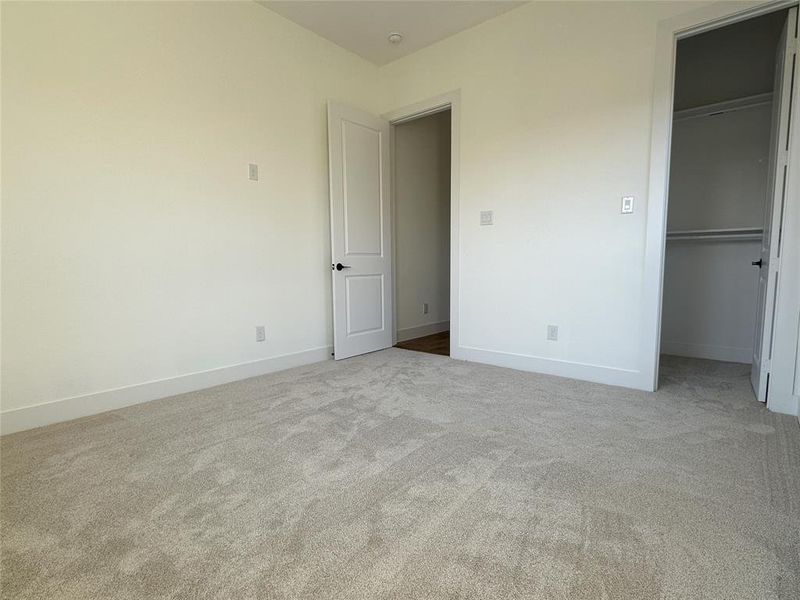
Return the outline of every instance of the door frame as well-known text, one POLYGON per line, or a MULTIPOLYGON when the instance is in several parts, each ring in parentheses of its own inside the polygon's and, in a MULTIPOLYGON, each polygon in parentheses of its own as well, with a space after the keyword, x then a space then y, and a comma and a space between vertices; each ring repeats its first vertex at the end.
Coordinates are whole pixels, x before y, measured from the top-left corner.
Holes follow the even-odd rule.
MULTIPOLYGON (((735 6, 716 4, 682 14, 660 22, 657 30, 651 129, 651 143, 643 283, 643 326, 640 342, 642 388, 655 391, 658 385, 666 230, 676 51, 678 40, 731 24, 798 5, 798 0, 774 0, 769 2, 749 1, 735 6)), ((786 244, 781 267, 776 318, 779 312, 786 339, 773 340, 773 354, 779 340, 782 354, 783 373, 772 379, 767 407, 778 412, 798 415, 798 400, 794 394, 798 339, 798 316, 792 309, 800 300, 800 275, 800 252, 791 247, 799 244, 786 244)), ((798 224, 800 211, 800 169, 790 169, 787 184, 784 222, 792 227, 785 229, 785 239, 800 240, 798 224)), ((790 151, 793 156, 800 156, 800 127, 795 125, 790 132, 790 151)), ((800 108, 800 85, 795 84, 793 106, 800 108)))
MULTIPOLYGON (((460 90, 455 90, 384 113, 381 117, 390 122, 390 144, 392 157, 390 162, 391 182, 390 190, 391 198, 391 226, 394 233, 396 227, 395 127, 399 124, 448 110, 451 112, 450 188, 450 347, 450 358, 460 358, 459 345, 459 310, 460 298, 459 275, 459 257, 460 253, 459 216, 460 128, 460 90)), ((391 282, 391 292, 395 300, 393 304, 394 317, 393 322, 393 345, 397 343, 396 258, 396 234, 392 236, 393 253, 393 264, 391 282)))

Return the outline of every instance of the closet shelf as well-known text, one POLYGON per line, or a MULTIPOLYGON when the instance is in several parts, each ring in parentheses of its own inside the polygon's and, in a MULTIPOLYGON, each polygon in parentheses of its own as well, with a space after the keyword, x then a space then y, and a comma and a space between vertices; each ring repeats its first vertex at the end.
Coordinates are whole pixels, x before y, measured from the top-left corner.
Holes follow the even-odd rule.
POLYGON ((763 228, 736 228, 732 229, 715 229, 687 230, 667 231, 666 239, 669 241, 753 241, 762 239, 763 232, 763 228))
POLYGON ((748 109, 769 104, 772 102, 772 92, 759 94, 690 108, 674 111, 672 120, 677 121, 702 117, 707 117, 714 116, 725 113, 748 109))

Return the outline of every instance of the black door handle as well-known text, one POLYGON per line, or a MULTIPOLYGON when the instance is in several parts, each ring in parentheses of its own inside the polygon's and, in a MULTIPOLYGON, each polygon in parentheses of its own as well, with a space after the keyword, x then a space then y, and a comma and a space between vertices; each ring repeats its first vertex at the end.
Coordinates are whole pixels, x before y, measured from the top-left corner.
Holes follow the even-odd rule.
POLYGON ((759 260, 751 262, 752 266, 757 266, 760 268, 762 267, 763 261, 764 260, 760 259, 759 260))
POLYGON ((338 271, 340 271, 344 269, 348 269, 352 267, 348 265, 344 265, 340 262, 335 265, 335 269, 338 271))

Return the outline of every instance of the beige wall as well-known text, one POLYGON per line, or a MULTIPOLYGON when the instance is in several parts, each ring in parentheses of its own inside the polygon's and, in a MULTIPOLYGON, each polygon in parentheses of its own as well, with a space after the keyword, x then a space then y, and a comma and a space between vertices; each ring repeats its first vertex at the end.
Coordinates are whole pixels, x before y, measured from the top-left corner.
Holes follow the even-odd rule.
POLYGON ((2 288, 2 406, 4 410, 308 350, 323 350, 331 343, 328 198, 324 100, 331 98, 380 113, 456 89, 461 89, 460 195, 461 343, 466 347, 515 357, 517 367, 540 369, 551 361, 627 374, 640 369, 641 296, 655 42, 657 21, 706 3, 533 3, 379 69, 253 3, 2 3, 2 8, 2 288), (622 195, 636 195, 636 214, 618 214, 622 195), (495 226, 479 227, 479 210, 495 211, 495 226), (558 343, 545 341, 547 323, 561 326, 558 343), (260 182, 247 181, 247 163, 260 164, 260 182), (267 343, 254 342, 254 325, 267 325, 267 343))
POLYGON ((449 321, 450 183, 450 112, 447 111, 398 125, 394 131, 395 201, 397 331, 399 340, 414 337, 422 331, 416 328, 435 326, 449 321), (422 303, 428 303, 429 313, 423 314, 422 303))
POLYGON ((254 3, 160 2, 2 3, 2 310, 2 406, 5 410, 313 349, 331 344, 330 254, 325 100, 331 98, 369 108, 377 68, 254 3), (266 324, 267 342, 255 343, 254 326, 266 324), (260 166, 260 181, 247 181, 250 161, 260 166))
POLYGON ((659 20, 698 7, 696 3, 583 3, 531 3, 382 68, 380 73, 386 111, 455 89, 461 89, 460 202, 460 343, 471 358, 498 360, 523 368, 555 371, 566 363, 580 367, 582 376, 631 383, 647 358, 640 352, 643 270, 656 33, 659 20), (621 196, 636 196, 636 213, 620 215, 621 196), (494 210, 495 226, 480 227, 479 211, 494 210), (546 341, 546 325, 559 325, 559 342, 546 341))

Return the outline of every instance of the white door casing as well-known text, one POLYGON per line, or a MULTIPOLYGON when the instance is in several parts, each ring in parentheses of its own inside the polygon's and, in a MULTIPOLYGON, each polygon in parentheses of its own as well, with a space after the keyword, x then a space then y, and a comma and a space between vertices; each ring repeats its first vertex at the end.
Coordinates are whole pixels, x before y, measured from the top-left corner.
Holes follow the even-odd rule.
POLYGON ((770 145, 769 178, 765 203, 763 236, 760 256, 757 311, 751 378, 753 389, 759 401, 767 402, 769 370, 773 335, 776 295, 779 275, 782 223, 786 191, 786 179, 788 168, 788 151, 793 71, 795 64, 797 7, 788 10, 787 19, 777 48, 775 80, 773 93, 772 126, 770 145))
POLYGON ((392 278, 390 204, 390 127, 388 121, 351 107, 333 102, 328 102, 328 131, 331 219, 331 262, 334 336, 334 357, 338 360, 392 346, 393 317, 391 285, 392 278))

